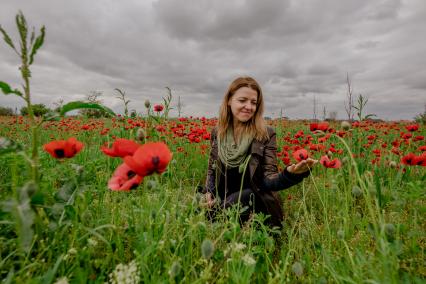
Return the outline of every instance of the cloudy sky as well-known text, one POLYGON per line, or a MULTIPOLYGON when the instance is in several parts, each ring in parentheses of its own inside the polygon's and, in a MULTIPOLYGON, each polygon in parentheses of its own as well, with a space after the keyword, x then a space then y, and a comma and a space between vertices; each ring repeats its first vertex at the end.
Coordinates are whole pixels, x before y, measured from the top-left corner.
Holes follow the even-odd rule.
MULTIPOLYGON (((347 94, 346 75, 350 76, 354 94, 369 97, 366 111, 384 119, 410 119, 423 111, 426 99, 426 0, 281 0, 232 0, 222 1, 200 0, 128 0, 124 1, 102 0, 95 1, 79 0, 0 0, 0 24, 18 42, 14 18, 18 11, 22 10, 30 26, 46 26, 45 44, 38 53, 32 66, 32 89, 33 101, 51 106, 61 98, 66 102, 83 99, 93 91, 101 91, 104 104, 119 112, 123 112, 123 106, 114 89, 118 88, 124 91, 130 100, 130 108, 144 113, 144 102, 147 98, 153 103, 160 103, 167 94, 166 85, 172 89, 174 107, 179 95, 183 104, 183 115, 217 117, 220 102, 231 81, 238 76, 254 76, 262 86, 266 104, 265 115, 275 117, 283 110, 283 115, 292 118, 313 118, 314 97, 317 103, 317 117, 321 119, 324 106, 327 112, 336 111, 339 118, 347 117, 344 106, 347 94)), ((17 56, 4 42, 0 42, 0 79, 16 87, 21 84, 17 56)), ((22 99, 1 95, 0 100, 2 106, 19 107, 23 105, 22 99)), ((178 115, 173 109, 171 115, 178 115)))

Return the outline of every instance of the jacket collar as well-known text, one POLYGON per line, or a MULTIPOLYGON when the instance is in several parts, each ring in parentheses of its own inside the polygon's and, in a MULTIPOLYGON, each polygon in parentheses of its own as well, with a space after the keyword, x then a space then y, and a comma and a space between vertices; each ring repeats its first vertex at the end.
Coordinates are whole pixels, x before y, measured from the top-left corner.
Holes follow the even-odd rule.
POLYGON ((254 139, 251 145, 251 146, 250 150, 251 154, 255 154, 259 156, 263 156, 264 154, 264 145, 260 142, 258 140, 254 139))

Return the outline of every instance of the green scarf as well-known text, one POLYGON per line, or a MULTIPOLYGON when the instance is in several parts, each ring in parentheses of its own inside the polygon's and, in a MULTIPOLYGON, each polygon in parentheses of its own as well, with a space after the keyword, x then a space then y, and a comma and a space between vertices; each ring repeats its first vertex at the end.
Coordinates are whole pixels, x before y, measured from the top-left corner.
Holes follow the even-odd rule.
POLYGON ((224 138, 225 139, 218 139, 218 151, 219 157, 222 163, 231 168, 240 167, 240 173, 241 171, 241 166, 245 167, 243 166, 247 163, 247 159, 251 156, 247 154, 248 150, 254 138, 249 135, 242 135, 239 145, 236 144, 234 140, 233 128, 229 127, 224 138))

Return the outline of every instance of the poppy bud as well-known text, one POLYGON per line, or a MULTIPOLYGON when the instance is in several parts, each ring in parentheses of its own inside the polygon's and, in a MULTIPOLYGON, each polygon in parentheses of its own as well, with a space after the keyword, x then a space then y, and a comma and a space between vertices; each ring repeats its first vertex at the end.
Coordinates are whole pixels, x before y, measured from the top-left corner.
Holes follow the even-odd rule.
POLYGON ((350 123, 346 121, 342 121, 341 125, 342 129, 347 130, 349 130, 351 128, 351 124, 350 123))
POLYGON ((148 190, 154 189, 154 190, 158 188, 158 183, 154 180, 149 180, 146 184, 148 189, 150 189, 148 190))
POLYGON ((206 239, 202 242, 201 249, 201 253, 203 258, 208 259, 213 255, 214 251, 214 245, 212 241, 208 239, 206 239))
POLYGON ((394 237, 393 236, 395 232, 395 227, 392 223, 388 223, 384 225, 384 231, 386 235, 386 236, 390 237, 394 237))
POLYGON ((303 275, 303 267, 301 263, 300 262, 296 262, 292 265, 292 269, 293 273, 295 273, 297 277, 299 277, 303 275))
POLYGON ((138 141, 143 142, 146 136, 146 133, 144 129, 143 128, 139 128, 136 133, 136 138, 138 141))
POLYGON ((337 237, 340 239, 344 239, 344 234, 345 236, 344 231, 345 230, 340 229, 337 231, 337 237))
POLYGON ((179 274, 181 270, 181 263, 180 265, 179 261, 174 261, 170 268, 168 272, 171 278, 174 278, 179 275, 179 274))
POLYGON ((145 100, 144 104, 147 109, 149 109, 151 105, 149 100, 147 100, 149 99, 145 100))
POLYGON ((360 197, 362 195, 362 191, 358 186, 354 186, 352 189, 352 195, 355 197, 360 197))

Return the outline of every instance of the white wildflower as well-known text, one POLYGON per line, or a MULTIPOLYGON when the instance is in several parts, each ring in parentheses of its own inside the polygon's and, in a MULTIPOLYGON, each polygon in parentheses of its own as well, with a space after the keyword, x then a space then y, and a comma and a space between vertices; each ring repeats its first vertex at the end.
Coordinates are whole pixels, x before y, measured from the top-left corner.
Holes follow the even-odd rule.
POLYGON ((112 273, 109 274, 109 279, 110 277, 109 283, 114 284, 132 284, 139 283, 140 279, 138 267, 136 261, 133 260, 133 261, 126 265, 124 264, 118 264, 112 273))
POLYGON ((96 247, 98 243, 96 239, 92 238, 89 238, 87 241, 89 246, 92 247, 96 247))
POLYGON ((242 243, 234 243, 233 246, 234 251, 240 251, 245 249, 246 247, 246 245, 242 243))
POLYGON ((62 278, 58 278, 54 284, 67 284, 69 283, 67 277, 60 277, 62 278))
POLYGON ((77 250, 74 248, 70 248, 68 252, 69 255, 76 255, 77 254, 77 250))
POLYGON ((249 254, 245 254, 242 258, 242 261, 248 266, 254 266, 256 264, 256 260, 250 255, 249 254))
POLYGON ((224 254, 226 255, 234 253, 237 253, 244 250, 246 247, 246 245, 242 243, 231 243, 227 249, 225 249, 224 254))

